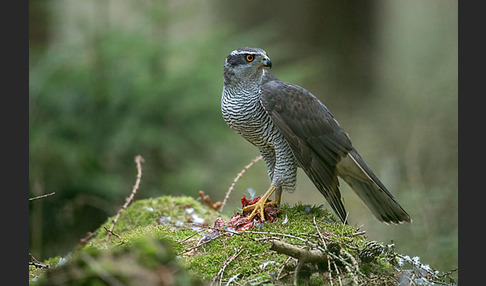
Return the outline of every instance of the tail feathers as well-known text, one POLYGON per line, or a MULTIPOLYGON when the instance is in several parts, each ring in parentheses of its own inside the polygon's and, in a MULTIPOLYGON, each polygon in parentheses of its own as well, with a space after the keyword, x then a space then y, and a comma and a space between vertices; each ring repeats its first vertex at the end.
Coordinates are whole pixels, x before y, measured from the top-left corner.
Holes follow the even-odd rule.
POLYGON ((325 181, 321 177, 319 173, 310 171, 308 172, 308 176, 328 202, 331 207, 343 223, 346 223, 346 211, 342 201, 340 193, 338 187, 339 183, 336 176, 336 182, 329 189, 323 182, 325 181))
POLYGON ((353 149, 346 157, 344 157, 338 165, 339 174, 344 180, 357 194, 363 201, 377 219, 385 223, 399 224, 405 222, 411 222, 411 218, 374 174, 357 152, 353 149))

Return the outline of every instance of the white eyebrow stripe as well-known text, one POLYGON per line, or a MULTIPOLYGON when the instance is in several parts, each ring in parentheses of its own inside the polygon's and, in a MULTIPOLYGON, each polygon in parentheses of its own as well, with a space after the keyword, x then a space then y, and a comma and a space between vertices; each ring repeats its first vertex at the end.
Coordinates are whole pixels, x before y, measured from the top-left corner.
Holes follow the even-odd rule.
POLYGON ((241 50, 241 51, 239 50, 235 50, 233 51, 229 54, 233 56, 234 55, 245 54, 258 55, 259 53, 248 51, 241 50))

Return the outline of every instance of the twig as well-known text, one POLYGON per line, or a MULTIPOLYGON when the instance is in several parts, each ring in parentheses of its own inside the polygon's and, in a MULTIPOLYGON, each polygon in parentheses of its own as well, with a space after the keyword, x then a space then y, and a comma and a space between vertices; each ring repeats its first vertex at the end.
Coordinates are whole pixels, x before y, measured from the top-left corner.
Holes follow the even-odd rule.
POLYGON ((218 202, 213 203, 210 197, 203 192, 205 191, 200 190, 199 192, 199 196, 198 201, 199 199, 203 201, 211 208, 216 211, 219 209, 222 204, 222 203, 218 201, 218 202))
POLYGON ((255 234, 272 235, 290 238, 296 239, 301 241, 311 246, 312 247, 318 247, 318 245, 306 239, 290 234, 283 233, 269 232, 251 231, 245 231, 237 234, 255 234))
POLYGON ((104 226, 102 227, 110 234, 115 236, 120 239, 120 236, 112 231, 113 230, 110 230, 104 226))
MULTIPOLYGON (((263 235, 267 235, 270 237, 265 237, 260 239, 261 240, 272 240, 279 239, 271 236, 284 237, 299 240, 304 243, 310 246, 311 247, 317 248, 322 251, 327 251, 320 247, 316 244, 307 239, 296 236, 291 234, 272 232, 250 231, 251 230, 243 231, 236 231, 229 229, 224 228, 222 229, 217 228, 209 226, 206 228, 217 230, 221 232, 224 232, 237 235, 258 234, 263 235)), ((258 238, 257 239, 253 239, 255 240, 259 239, 258 238)))
POLYGON ((93 232, 87 232, 85 237, 80 239, 80 243, 83 245, 87 243, 89 240, 95 236, 95 233, 93 232))
POLYGON ((184 250, 182 254, 185 255, 192 256, 197 251, 199 247, 208 243, 221 236, 219 235, 217 235, 211 238, 206 238, 204 237, 200 239, 196 245, 186 250, 184 250))
POLYGON ((213 283, 215 283, 219 276, 219 285, 222 285, 222 280, 225 269, 234 259, 240 255, 243 250, 243 245, 241 245, 236 252, 232 256, 228 257, 217 274, 214 278, 212 282, 213 283))
POLYGON ((29 252, 29 255, 33 261, 31 263, 29 260, 29 265, 32 265, 37 268, 49 268, 49 265, 47 264, 42 263, 39 261, 29 252))
POLYGON ((238 278, 239 275, 240 277, 241 273, 237 273, 239 274, 236 274, 229 279, 228 280, 226 284, 226 286, 228 286, 233 282, 239 285, 242 285, 234 280, 238 278))
POLYGON ((328 259, 327 266, 328 264, 328 269, 329 277, 330 285, 333 286, 332 274, 331 265, 330 267, 330 262, 328 259))
POLYGON ((339 270, 334 260, 332 262, 336 271, 338 280, 340 286, 342 286, 341 275, 339 270))
POLYGON ((125 202, 124 204, 118 212, 112 223, 105 239, 107 243, 110 238, 116 223, 118 220, 121 214, 128 206, 132 201, 139 187, 140 182, 142 175, 142 169, 141 165, 144 161, 144 159, 139 155, 138 155, 134 158, 137 168, 137 175, 135 184, 129 197, 127 197, 125 202))
MULTIPOLYGON (((337 266, 335 264, 335 260, 339 260, 344 266, 350 268, 348 269, 355 268, 355 265, 350 264, 352 263, 347 262, 345 258, 340 255, 335 255, 335 254, 331 252, 327 252, 328 256, 331 258, 333 263, 339 275, 340 274, 338 270, 337 270, 337 266)), ((358 266, 356 271, 358 275, 364 278, 367 278, 367 276, 359 270, 359 266, 358 266)), ((349 257, 350 254, 345 251, 341 251, 344 253, 349 257)), ((353 257, 354 263, 356 262, 356 266, 357 264, 356 260, 353 257)))
POLYGON ((49 265, 36 262, 29 262, 29 265, 31 265, 37 268, 49 268, 49 265))
POLYGON ((30 201, 43 198, 51 196, 55 194, 55 192, 52 192, 52 193, 41 195, 31 198, 29 198, 29 202, 30 201))
POLYGON ((363 235, 367 232, 364 230, 363 231, 359 231, 352 234, 351 236, 354 236, 352 237, 356 236, 363 235))
POLYGON ((344 222, 342 224, 342 228, 341 232, 342 234, 344 233, 344 229, 347 224, 347 223, 349 212, 346 212, 346 214, 344 222))
POLYGON ((277 282, 281 277, 280 276, 285 267, 290 261, 291 260, 294 258, 289 256, 283 264, 278 273, 276 277, 277 282))
POLYGON ((121 281, 117 279, 117 277, 108 272, 106 268, 97 260, 88 254, 84 253, 81 253, 80 258, 82 261, 86 262, 87 268, 88 266, 91 270, 93 272, 103 281, 108 285, 115 286, 122 286, 124 285, 121 281))
POLYGON ((361 273, 359 267, 359 266, 355 258, 349 253, 345 251, 340 252, 342 253, 348 257, 351 261, 354 268, 352 271, 349 266, 345 266, 345 267, 351 275, 352 276, 354 285, 359 285, 358 279, 356 275, 353 273, 361 273))
POLYGON ((327 245, 325 241, 324 237, 318 227, 316 222, 315 215, 313 218, 313 223, 316 230, 324 246, 324 249, 328 250, 327 249, 327 245))
POLYGON ((198 234, 200 234, 202 232, 207 230, 207 228, 203 228, 197 231, 193 234, 181 240, 176 242, 176 244, 182 244, 186 241, 190 239, 198 234))
POLYGON ((303 265, 305 264, 306 260, 304 257, 303 259, 299 259, 295 270, 294 277, 293 285, 298 286, 298 274, 300 271, 303 265))
POLYGON ((236 183, 248 169, 252 166, 257 162, 262 159, 262 156, 259 156, 255 158, 247 165, 240 171, 234 179, 233 182, 229 188, 223 201, 219 211, 221 213, 228 199, 230 194, 234 188, 234 187, 236 183))

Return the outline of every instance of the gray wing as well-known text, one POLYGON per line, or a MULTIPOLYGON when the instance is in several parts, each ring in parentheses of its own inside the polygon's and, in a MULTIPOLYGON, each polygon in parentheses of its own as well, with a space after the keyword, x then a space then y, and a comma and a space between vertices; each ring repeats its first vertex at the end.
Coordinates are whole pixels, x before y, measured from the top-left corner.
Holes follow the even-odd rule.
POLYGON ((263 106, 272 119, 274 123, 289 144, 299 165, 327 200, 342 221, 345 221, 346 214, 338 187, 339 186, 337 165, 343 157, 347 155, 353 148, 348 136, 339 125, 328 110, 320 101, 304 88, 277 80, 269 80, 262 86, 260 98, 263 106))
POLYGON ((290 145, 294 155, 300 166, 327 200, 342 221, 345 221, 346 213, 340 197, 338 176, 342 177, 365 203, 378 220, 387 223, 394 223, 411 222, 411 218, 380 181, 353 147, 348 136, 340 126, 326 107, 308 91, 301 87, 267 77, 268 81, 263 85, 260 96, 262 104, 276 126, 290 145))

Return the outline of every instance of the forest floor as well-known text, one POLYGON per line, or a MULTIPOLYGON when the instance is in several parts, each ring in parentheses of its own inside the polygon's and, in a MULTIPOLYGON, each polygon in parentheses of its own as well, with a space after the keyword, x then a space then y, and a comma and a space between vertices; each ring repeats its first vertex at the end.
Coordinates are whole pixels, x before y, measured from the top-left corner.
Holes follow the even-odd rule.
POLYGON ((81 241, 78 247, 65 257, 55 257, 29 264, 29 281, 31 285, 220 285, 446 285, 456 285, 449 272, 436 270, 421 262, 419 257, 411 257, 394 252, 394 244, 367 240, 365 231, 361 231, 359 227, 347 225, 334 219, 330 212, 320 207, 300 204, 290 206, 285 204, 268 210, 267 222, 262 222, 258 217, 249 223, 242 213, 236 213, 232 218, 223 216, 203 201, 188 197, 161 197, 134 201, 117 217, 111 217, 93 233, 81 241))

